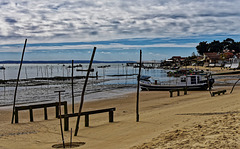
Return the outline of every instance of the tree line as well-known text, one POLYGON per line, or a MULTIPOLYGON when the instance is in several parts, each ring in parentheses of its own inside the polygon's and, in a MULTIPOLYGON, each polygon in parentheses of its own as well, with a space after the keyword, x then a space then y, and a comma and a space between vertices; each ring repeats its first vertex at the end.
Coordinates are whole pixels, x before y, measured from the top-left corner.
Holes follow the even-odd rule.
POLYGON ((207 43, 207 41, 203 41, 199 43, 196 47, 197 51, 200 55, 203 55, 203 53, 214 52, 218 52, 223 53, 223 50, 229 50, 229 52, 231 52, 235 54, 236 53, 240 53, 240 42, 236 42, 232 39, 230 38, 228 38, 226 39, 221 42, 217 40, 212 41, 211 43, 207 43))

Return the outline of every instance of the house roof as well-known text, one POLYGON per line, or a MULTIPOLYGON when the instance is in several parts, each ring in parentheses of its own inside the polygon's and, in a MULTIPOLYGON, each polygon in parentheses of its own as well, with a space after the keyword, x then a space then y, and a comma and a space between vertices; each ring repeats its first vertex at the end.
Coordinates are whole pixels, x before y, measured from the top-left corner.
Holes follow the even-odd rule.
POLYGON ((212 60, 219 60, 220 59, 220 55, 219 54, 215 52, 210 52, 212 53, 204 53, 204 55, 208 58, 212 60))
POLYGON ((225 58, 231 58, 235 55, 234 54, 230 52, 225 52, 227 53, 224 53, 225 58))

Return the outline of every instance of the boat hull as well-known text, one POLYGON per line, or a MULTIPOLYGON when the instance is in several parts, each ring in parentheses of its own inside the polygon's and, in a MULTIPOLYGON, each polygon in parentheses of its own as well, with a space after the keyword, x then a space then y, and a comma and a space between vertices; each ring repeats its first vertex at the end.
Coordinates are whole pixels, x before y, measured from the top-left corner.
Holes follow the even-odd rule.
MULTIPOLYGON (((168 91, 174 89, 181 89, 186 87, 186 85, 177 85, 179 86, 175 85, 177 86, 169 85, 163 85, 147 84, 140 84, 141 89, 147 91, 168 91)), ((197 85, 189 85, 187 86, 187 90, 207 90, 208 88, 208 84, 199 84, 197 85)))

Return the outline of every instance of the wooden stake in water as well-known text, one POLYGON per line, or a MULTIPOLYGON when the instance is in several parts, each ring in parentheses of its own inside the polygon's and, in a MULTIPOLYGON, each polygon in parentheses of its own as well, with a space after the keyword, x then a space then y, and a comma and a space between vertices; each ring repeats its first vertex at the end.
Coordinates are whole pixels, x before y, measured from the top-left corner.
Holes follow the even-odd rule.
POLYGON ((89 66, 86 77, 82 92, 81 96, 81 100, 78 114, 76 125, 75 132, 74 136, 77 136, 78 131, 79 127, 80 117, 83 105, 84 99, 84 95, 86 88, 88 80, 88 79, 92 65, 96 49, 96 47, 94 47, 92 55, 89 66))
POLYGON ((25 42, 22 54, 20 65, 18 73, 16 85, 14 95, 13 108, 12 119, 11 123, 13 124, 13 122, 15 114, 15 107, 16 99, 18 84, 20 76, 21 69, 23 61, 23 59, 24 55, 27 42, 27 39, 25 39, 25 42))
POLYGON ((139 95, 140 81, 141 70, 142 62, 142 52, 140 49, 140 55, 139 70, 138 78, 137 91, 137 95, 136 110, 136 122, 139 122, 139 95))
POLYGON ((54 92, 58 92, 59 96, 59 112, 60 122, 61 136, 62 136, 63 148, 65 148, 64 138, 62 125, 61 112, 61 92, 66 92, 62 90, 63 91, 56 91, 54 92))

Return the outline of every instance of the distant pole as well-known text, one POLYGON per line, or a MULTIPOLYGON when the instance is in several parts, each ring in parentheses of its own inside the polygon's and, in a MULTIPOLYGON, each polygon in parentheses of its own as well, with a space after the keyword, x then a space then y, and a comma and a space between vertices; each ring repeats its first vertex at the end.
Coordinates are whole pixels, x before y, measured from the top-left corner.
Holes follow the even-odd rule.
POLYGON ((80 117, 83 105, 84 99, 84 95, 86 88, 88 80, 88 79, 92 65, 92 64, 94 57, 96 49, 96 47, 94 47, 92 55, 89 66, 86 77, 82 92, 81 96, 81 100, 78 114, 76 125, 75 132, 74 136, 77 136, 78 131, 79 127, 80 117))
POLYGON ((142 52, 140 49, 140 56, 139 71, 138 77, 137 81, 138 79, 137 90, 137 95, 136 110, 136 122, 139 122, 139 95, 140 81, 141 70, 142 60, 142 52))
POLYGON ((72 83, 71 81, 72 87, 72 113, 74 113, 74 89, 73 85, 74 81, 73 83, 74 79, 74 73, 73 75, 74 71, 74 60, 72 60, 72 83))
POLYGON ((20 76, 21 69, 23 61, 23 59, 24 55, 27 42, 27 39, 25 39, 25 42, 22 54, 21 61, 18 73, 16 85, 15 89, 14 96, 13 108, 12 119, 11 123, 13 124, 13 122, 15 114, 15 107, 16 99, 18 84, 20 76))

